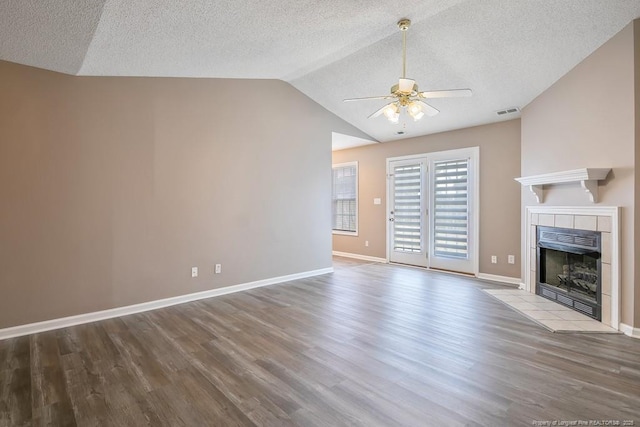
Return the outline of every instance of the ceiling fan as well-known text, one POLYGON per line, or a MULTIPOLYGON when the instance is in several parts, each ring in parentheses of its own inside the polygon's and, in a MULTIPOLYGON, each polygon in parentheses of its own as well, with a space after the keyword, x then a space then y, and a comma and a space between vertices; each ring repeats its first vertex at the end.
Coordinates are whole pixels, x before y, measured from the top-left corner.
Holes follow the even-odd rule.
POLYGON ((368 116, 368 118, 374 118, 383 114, 387 119, 393 123, 398 123, 401 111, 404 107, 409 115, 416 121, 420 120, 424 115, 433 116, 440 111, 422 100, 427 99, 451 97, 468 97, 472 95, 471 89, 461 89, 441 90, 420 92, 417 85, 414 80, 406 78, 406 33, 412 22, 408 19, 401 19, 397 24, 403 35, 403 46, 402 57, 403 67, 402 76, 399 80, 398 84, 393 85, 390 90, 390 95, 359 98, 344 99, 343 102, 384 99, 392 99, 394 100, 368 116))

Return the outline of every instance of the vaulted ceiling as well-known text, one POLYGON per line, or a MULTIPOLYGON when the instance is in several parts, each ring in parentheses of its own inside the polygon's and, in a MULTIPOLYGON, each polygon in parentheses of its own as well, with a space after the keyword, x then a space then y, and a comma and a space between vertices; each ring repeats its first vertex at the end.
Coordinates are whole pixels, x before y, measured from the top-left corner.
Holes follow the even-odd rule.
MULTIPOLYGON (((496 111, 511 107, 523 107, 640 14, 640 0, 401 0, 378 2, 367 0, 219 0, 174 1, 170 0, 3 0, 0 4, 0 59, 75 75, 94 76, 150 76, 283 79, 319 103, 380 142, 510 119, 518 115, 497 116, 496 111), (406 116, 395 126, 382 117, 367 120, 367 116, 385 104, 384 100, 343 103, 343 98, 386 95, 402 73, 401 35, 395 23, 406 16, 414 22, 407 34, 407 76, 416 80, 422 90, 471 88, 475 95, 470 98, 435 99, 428 102, 440 110, 440 114, 415 122, 406 116)), ((255 109, 268 108, 269 99, 250 99, 255 109)))

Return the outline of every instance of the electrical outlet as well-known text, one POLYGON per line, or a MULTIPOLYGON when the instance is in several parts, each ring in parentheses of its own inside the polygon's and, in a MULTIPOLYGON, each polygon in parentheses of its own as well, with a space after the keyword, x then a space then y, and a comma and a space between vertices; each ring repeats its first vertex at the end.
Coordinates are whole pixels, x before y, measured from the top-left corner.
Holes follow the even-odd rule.
POLYGON ((497 264, 497 256, 493 255, 492 257, 491 255, 491 263, 493 264, 497 264))
POLYGON ((193 278, 198 276, 198 267, 192 267, 191 272, 191 277, 193 278))
POLYGON ((368 247, 369 245, 369 241, 367 241, 369 240, 365 241, 365 247, 368 247))
POLYGON ((508 263, 511 264, 515 264, 515 256, 513 255, 508 255, 508 263))
POLYGON ((222 269, 221 264, 215 264, 215 274, 220 274, 222 269))

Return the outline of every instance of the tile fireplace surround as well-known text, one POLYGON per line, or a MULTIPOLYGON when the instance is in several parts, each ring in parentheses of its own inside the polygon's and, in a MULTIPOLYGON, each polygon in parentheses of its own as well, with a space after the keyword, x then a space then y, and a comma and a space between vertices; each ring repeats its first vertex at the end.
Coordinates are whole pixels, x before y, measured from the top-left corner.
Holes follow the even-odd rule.
POLYGON ((536 246, 536 234, 537 226, 544 226, 597 231, 601 232, 601 246, 602 323, 618 330, 620 321, 620 284, 619 261, 619 224, 620 208, 616 207, 600 206, 596 207, 528 206, 526 210, 525 263, 525 290, 535 294, 536 290, 536 259, 537 255, 536 246))

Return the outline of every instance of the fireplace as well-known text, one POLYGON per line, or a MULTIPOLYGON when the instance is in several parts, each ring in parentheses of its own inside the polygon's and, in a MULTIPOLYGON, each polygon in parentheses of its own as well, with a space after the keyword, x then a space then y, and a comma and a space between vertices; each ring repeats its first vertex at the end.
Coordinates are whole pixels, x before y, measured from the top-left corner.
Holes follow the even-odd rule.
POLYGON ((537 279, 536 294, 558 302, 597 320, 601 320, 602 316, 601 273, 601 232, 594 231, 538 226, 536 235, 537 259, 537 279))

